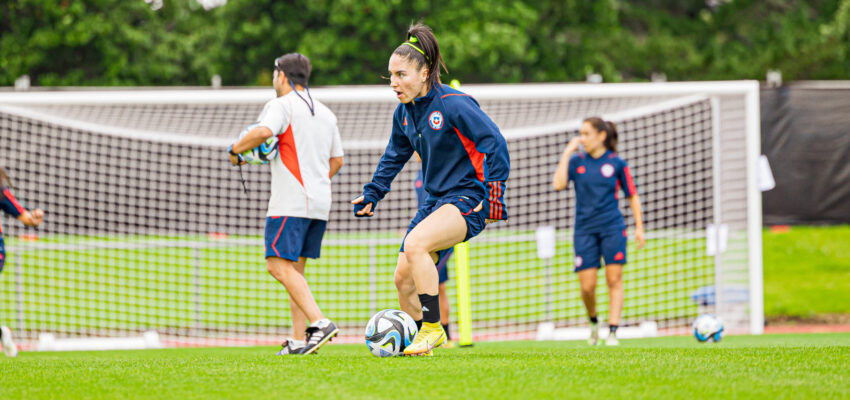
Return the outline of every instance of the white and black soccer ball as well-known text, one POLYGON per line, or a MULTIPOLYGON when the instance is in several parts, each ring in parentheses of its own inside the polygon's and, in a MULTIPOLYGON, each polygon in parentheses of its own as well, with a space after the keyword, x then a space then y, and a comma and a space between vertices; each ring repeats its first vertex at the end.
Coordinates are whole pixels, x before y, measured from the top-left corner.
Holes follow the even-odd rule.
POLYGON ((693 325, 694 333, 695 338, 700 342, 707 342, 711 341, 716 342, 721 340, 724 332, 724 328, 721 320, 713 314, 701 314, 695 321, 693 325))
POLYGON ((412 317, 400 310, 389 309, 378 312, 370 319, 366 327, 365 336, 365 342, 371 353, 376 356, 381 357, 388 357, 401 355, 404 349, 411 343, 418 331, 416 324, 412 317))
MULTIPOLYGON (((278 154, 278 140, 276 136, 273 136, 255 148, 241 153, 242 159, 249 164, 256 165, 268 164, 268 163, 276 158, 278 154)), ((241 140, 247 133, 258 126, 258 123, 253 123, 242 130, 237 140, 241 140)))

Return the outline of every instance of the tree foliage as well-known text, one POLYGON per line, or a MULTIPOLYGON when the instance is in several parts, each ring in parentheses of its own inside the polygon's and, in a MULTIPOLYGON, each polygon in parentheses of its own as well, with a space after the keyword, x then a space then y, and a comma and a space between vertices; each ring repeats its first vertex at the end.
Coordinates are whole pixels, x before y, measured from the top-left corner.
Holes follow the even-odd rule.
POLYGON ((404 40, 409 23, 420 20, 434 28, 449 69, 448 77, 467 82, 528 82, 583 81, 589 72, 601 73, 606 81, 647 81, 654 72, 664 73, 669 80, 762 79, 768 69, 780 69, 786 79, 850 79, 850 0, 740 0, 707 2, 703 0, 500 0, 288 0, 229 0, 225 6, 206 11, 194 0, 164 0, 162 9, 154 10, 143 0, 23 0, 0 3, 0 85, 11 85, 19 75, 28 74, 35 85, 208 85, 212 76, 218 73, 226 85, 269 85, 274 57, 295 50, 310 56, 314 66, 313 85, 382 83, 390 53, 404 40))

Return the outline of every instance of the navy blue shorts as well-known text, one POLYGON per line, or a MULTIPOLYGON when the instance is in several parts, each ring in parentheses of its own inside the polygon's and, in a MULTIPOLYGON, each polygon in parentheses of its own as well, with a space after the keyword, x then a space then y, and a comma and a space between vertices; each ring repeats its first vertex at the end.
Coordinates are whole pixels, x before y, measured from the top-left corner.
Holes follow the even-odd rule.
POLYGON ((320 254, 321 244, 326 227, 327 221, 305 218, 282 216, 278 217, 267 217, 265 228, 265 257, 277 257, 293 261, 298 261, 299 257, 314 258, 319 258, 320 254))
MULTIPOLYGON (((457 207, 460 211, 465 220, 467 227, 467 232, 463 241, 465 242, 481 233, 486 225, 486 221, 483 210, 478 212, 472 211, 480 202, 465 196, 448 196, 438 199, 433 199, 429 198, 418 210, 415 216, 409 226, 404 238, 423 220, 440 207, 446 204, 451 204, 457 207)), ((404 252, 404 240, 399 251, 404 252)))
POLYGON ((602 233, 580 234, 574 234, 575 266, 574 271, 577 272, 585 269, 594 268, 601 268, 600 259, 604 258, 605 264, 626 264, 627 261, 626 256, 627 232, 625 229, 617 229, 602 233))
POLYGON ((439 258, 436 267, 438 269, 439 281, 437 282, 442 283, 448 281, 448 261, 453 253, 453 248, 449 248, 437 252, 439 258))
POLYGON ((5 253, 4 240, 2 234, 0 234, 0 273, 2 273, 4 267, 6 254, 5 253))

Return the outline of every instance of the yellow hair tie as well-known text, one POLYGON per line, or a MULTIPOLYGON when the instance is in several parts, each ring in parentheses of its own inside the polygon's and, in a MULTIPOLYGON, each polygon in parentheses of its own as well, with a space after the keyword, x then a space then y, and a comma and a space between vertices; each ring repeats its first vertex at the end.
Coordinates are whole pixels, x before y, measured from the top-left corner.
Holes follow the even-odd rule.
POLYGON ((409 36, 408 40, 401 45, 407 45, 413 48, 419 52, 425 57, 427 61, 430 61, 428 56, 427 56, 423 50, 415 45, 413 44, 418 42, 418 39, 414 36, 409 36))
POLYGON ((424 51, 418 47, 413 44, 409 42, 404 42, 403 45, 407 45, 415 49, 421 53, 421 54, 425 55, 424 51))

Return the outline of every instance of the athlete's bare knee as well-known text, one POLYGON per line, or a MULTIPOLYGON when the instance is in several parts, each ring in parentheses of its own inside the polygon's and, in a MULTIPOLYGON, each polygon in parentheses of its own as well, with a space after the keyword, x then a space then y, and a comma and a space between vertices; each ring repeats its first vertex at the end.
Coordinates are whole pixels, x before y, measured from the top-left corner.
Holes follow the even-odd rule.
POLYGON ((415 286, 413 282, 412 277, 410 273, 409 264, 407 264, 405 256, 402 254, 400 254, 399 263, 394 273, 394 281, 397 288, 399 292, 404 293, 409 292, 411 286, 415 286))
POLYGON ((606 275, 606 282, 609 289, 614 288, 618 288, 622 286, 622 276, 619 274, 608 274, 610 275, 606 275))
POLYGON ((394 281, 397 288, 400 292, 404 288, 407 282, 408 278, 405 274, 402 273, 397 269, 394 274, 394 281))
POLYGON ((405 240, 404 246, 405 248, 404 253, 409 263, 411 262, 411 258, 421 256, 419 255, 430 253, 430 249, 426 248, 426 247, 423 241, 419 240, 415 237, 408 236, 405 240))
POLYGON ((415 284, 411 276, 405 276, 396 274, 395 279, 395 284, 398 292, 402 294, 409 294, 415 291, 415 284))
POLYGON ((289 261, 283 260, 276 261, 268 260, 267 263, 267 269, 270 274, 274 277, 279 280, 284 280, 289 270, 296 271, 289 261))
POLYGON ((278 275, 278 268, 273 262, 269 261, 267 263, 267 269, 270 274, 277 279, 278 275))

